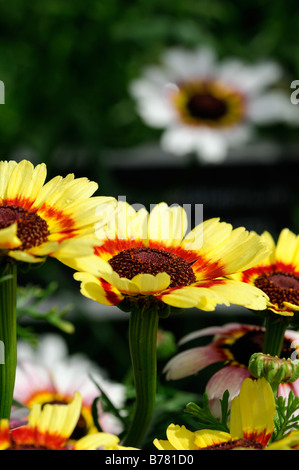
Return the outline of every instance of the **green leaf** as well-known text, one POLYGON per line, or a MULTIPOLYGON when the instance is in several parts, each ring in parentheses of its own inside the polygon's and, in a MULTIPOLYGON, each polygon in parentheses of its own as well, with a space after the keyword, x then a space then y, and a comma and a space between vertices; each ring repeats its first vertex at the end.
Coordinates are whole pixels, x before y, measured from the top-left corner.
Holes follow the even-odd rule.
POLYGON ((208 394, 204 392, 202 407, 192 402, 187 404, 184 411, 194 417, 199 428, 204 429, 209 429, 218 430, 226 432, 230 432, 227 423, 229 415, 229 409, 228 402, 229 394, 227 390, 223 394, 222 400, 220 400, 221 406, 221 420, 219 420, 214 416, 210 410, 208 394))
POLYGON ((299 430, 299 416, 297 415, 299 407, 299 397, 294 395, 293 391, 290 391, 288 398, 285 398, 281 396, 276 397, 276 415, 274 419, 274 423, 275 427, 272 435, 271 442, 277 441, 285 437, 293 430, 299 430))
POLYGON ((101 427, 99 423, 99 419, 97 405, 99 401, 101 406, 102 411, 110 413, 114 416, 121 421, 124 426, 127 427, 127 422, 125 418, 121 414, 121 410, 118 410, 113 404, 102 388, 95 380, 92 376, 89 376, 100 392, 100 396, 95 398, 92 405, 92 414, 95 425, 99 431, 102 431, 101 427))
MULTIPOLYGON (((40 320, 45 321, 64 332, 70 334, 74 332, 74 325, 70 322, 63 319, 63 317, 73 308, 69 305, 61 309, 55 306, 53 306, 46 311, 42 311, 41 303, 47 300, 56 290, 58 286, 54 281, 45 288, 41 288, 37 286, 28 286, 17 289, 17 319, 20 320, 23 316, 28 316, 35 320, 40 320)), ((23 333, 22 336, 24 336, 24 330, 18 329, 23 333)))

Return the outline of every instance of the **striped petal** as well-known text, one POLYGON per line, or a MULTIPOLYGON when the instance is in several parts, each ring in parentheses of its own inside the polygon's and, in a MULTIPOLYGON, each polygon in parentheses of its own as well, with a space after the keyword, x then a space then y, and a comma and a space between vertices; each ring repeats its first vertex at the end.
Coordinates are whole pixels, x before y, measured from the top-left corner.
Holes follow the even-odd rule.
POLYGON ((99 303, 106 305, 117 305, 122 299, 123 301, 123 296, 118 289, 117 289, 111 284, 102 279, 97 279, 94 275, 87 273, 79 272, 74 274, 74 279, 75 279, 81 282, 80 289, 82 295, 99 303))
POLYGON ((274 419, 276 412, 276 407, 272 389, 269 383, 264 379, 255 380, 245 379, 242 384, 239 397, 235 397, 231 406, 231 415, 230 432, 233 439, 244 438, 250 439, 260 443, 265 447, 267 444, 274 430, 274 419))
POLYGON ((5 450, 10 447, 11 443, 11 440, 9 434, 9 420, 5 419, 0 419, 0 450, 5 450))
POLYGON ((199 347, 184 351, 174 356, 166 365, 163 370, 166 375, 166 380, 176 380, 196 374, 203 369, 208 366, 215 363, 223 361, 226 359, 222 353, 221 355, 221 350, 209 345, 207 346, 199 347))
POLYGON ((30 208, 36 197, 43 185, 46 177, 46 165, 42 164, 38 165, 34 168, 32 164, 28 161, 24 160, 15 166, 9 177, 9 180, 7 185, 5 198, 8 204, 19 204, 26 208, 30 208))
POLYGON ((214 446, 221 443, 226 442, 231 440, 231 435, 228 433, 221 431, 220 431, 204 429, 195 432, 195 442, 196 446, 200 449, 212 446, 214 446))

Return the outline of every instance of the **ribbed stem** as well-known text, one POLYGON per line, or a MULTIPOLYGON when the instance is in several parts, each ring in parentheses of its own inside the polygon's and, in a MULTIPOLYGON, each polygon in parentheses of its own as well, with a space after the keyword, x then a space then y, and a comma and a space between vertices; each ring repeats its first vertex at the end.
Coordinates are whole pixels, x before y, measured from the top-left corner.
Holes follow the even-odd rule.
POLYGON ((0 419, 4 418, 9 420, 12 404, 15 380, 15 376, 17 360, 17 347, 16 324, 16 299, 17 277, 17 267, 13 264, 8 264, 1 273, 3 278, 0 278, 0 419))
POLYGON ((129 339, 131 359, 134 378, 136 397, 134 414, 127 434, 122 445, 139 448, 144 438, 149 426, 155 408, 157 373, 157 359, 156 355, 157 343, 157 335, 159 319, 159 315, 155 309, 148 309, 144 306, 141 310, 137 308, 132 311, 130 315, 129 328, 129 339))
POLYGON ((266 322, 265 327, 266 329, 263 350, 263 353, 268 354, 272 356, 276 356, 280 357, 282 349, 284 339, 284 335, 289 323, 288 317, 283 316, 274 314, 273 315, 269 314, 266 318, 266 322))

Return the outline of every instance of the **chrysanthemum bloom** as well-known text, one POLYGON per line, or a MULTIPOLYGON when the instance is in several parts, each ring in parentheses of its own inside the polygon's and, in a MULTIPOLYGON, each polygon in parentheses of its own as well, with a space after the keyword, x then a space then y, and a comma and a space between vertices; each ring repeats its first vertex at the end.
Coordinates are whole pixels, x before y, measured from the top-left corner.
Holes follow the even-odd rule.
POLYGON ((299 310, 299 237, 286 228, 281 231, 276 244, 271 235, 267 232, 262 234, 262 238, 269 248, 270 254, 269 256, 251 268, 233 276, 234 278, 255 286, 264 291, 268 296, 267 308, 275 313, 279 315, 292 316, 299 310))
POLYGON ((69 444, 69 439, 72 434, 80 416, 81 408, 81 399, 80 394, 76 393, 72 402, 67 405, 56 404, 56 405, 47 404, 42 408, 40 404, 35 404, 32 409, 29 416, 27 425, 12 429, 9 429, 9 424, 8 420, 0 420, 0 450, 95 450, 99 449, 104 450, 120 450, 123 448, 117 444, 119 443, 119 437, 106 433, 97 433, 84 437, 73 444, 69 444))
MULTIPOLYGON (((262 352, 265 335, 265 329, 257 326, 235 323, 229 323, 222 327, 214 326, 190 333, 183 338, 178 344, 182 345, 197 338, 208 336, 213 336, 212 341, 206 345, 192 348, 179 353, 166 364, 164 371, 168 380, 178 380, 196 374, 205 368, 213 364, 219 364, 219 369, 209 380, 205 390, 209 396, 211 409, 216 416, 220 410, 220 402, 226 389, 229 391, 229 399, 231 400, 240 393, 240 389, 244 379, 252 376, 248 369, 249 360, 253 353, 262 352)), ((286 358, 292 357, 299 352, 299 334, 292 330, 286 330, 281 357, 286 358)), ((299 380, 294 381, 296 382, 280 384, 278 388, 278 395, 287 398, 292 390, 295 396, 299 396, 299 380)))
POLYGON ((24 160, 19 163, 12 161, 0 161, 0 248, 1 258, 7 256, 19 261, 30 263, 42 262, 47 256, 59 258, 87 255, 91 252, 91 241, 88 235, 94 235, 94 224, 99 222, 99 216, 96 210, 100 204, 113 204, 114 198, 101 196, 91 197, 98 188, 98 184, 90 181, 86 178, 75 178, 73 174, 69 174, 65 178, 58 176, 45 183, 47 171, 45 164, 40 164, 35 167, 28 161, 24 160))
POLYGON ((234 398, 231 409, 229 428, 230 432, 216 431, 205 429, 193 432, 182 426, 171 424, 167 429, 167 441, 155 439, 153 444, 160 450, 219 450, 248 449, 262 450, 266 448, 273 433, 274 429, 274 419, 276 412, 276 405, 271 387, 265 379, 252 380, 247 377, 242 384, 239 396, 234 398))
POLYGON ((242 226, 234 230, 231 225, 216 218, 205 221, 186 234, 188 224, 187 215, 184 208, 161 203, 155 206, 149 214, 144 208, 136 212, 133 207, 120 202, 112 225, 107 224, 104 231, 98 231, 99 244, 95 249, 95 254, 91 257, 72 260, 72 266, 79 271, 74 276, 81 284, 81 294, 102 304, 123 306, 127 302, 148 302, 161 307, 161 303, 180 308, 197 308, 208 311, 214 310, 217 304, 236 304, 259 310, 266 308, 266 298, 261 291, 254 286, 230 279, 225 276, 247 269, 258 260, 265 258, 267 252, 259 236, 245 230, 242 226))
POLYGON ((273 87, 281 78, 282 71, 278 64, 270 61, 256 64, 246 64, 237 59, 228 59, 218 64, 213 50, 206 48, 191 50, 181 48, 175 48, 165 51, 161 58, 160 65, 147 67, 140 78, 134 80, 129 89, 136 102, 138 112, 146 124, 152 127, 163 129, 161 142, 163 149, 177 155, 184 155, 194 151, 202 161, 216 162, 223 160, 226 156, 229 148, 243 145, 252 137, 257 126, 283 122, 292 125, 299 125, 298 109, 290 103, 289 93, 273 87))
POLYGON ((92 253, 94 243, 92 239, 95 229, 94 223, 102 224, 97 210, 101 204, 113 205, 114 199, 106 197, 91 197, 98 187, 97 183, 91 182, 86 178, 75 179, 73 174, 69 174, 64 178, 57 176, 45 184, 46 172, 46 164, 40 164, 35 167, 28 161, 24 160, 19 163, 12 161, 0 161, 0 261, 2 281, 0 285, 0 342, 5 345, 5 356, 0 365, 0 418, 9 418, 14 382, 16 363, 16 298, 17 266, 19 262, 26 263, 38 263, 50 256, 63 261, 74 256, 83 256, 92 253))
POLYGON ((262 235, 263 240, 269 248, 269 256, 249 269, 233 275, 232 278, 257 287, 263 291, 268 296, 267 307, 267 328, 270 332, 267 336, 265 348, 264 352, 274 355, 279 355, 284 331, 299 310, 299 237, 286 228, 280 232, 276 245, 272 235, 265 231, 262 235), (273 344, 273 338, 276 338, 276 344, 273 344))
POLYGON ((75 273, 74 277, 81 282, 81 293, 87 297, 105 305, 116 305, 130 312, 129 339, 137 394, 135 417, 138 423, 133 420, 131 429, 135 447, 139 442, 145 431, 153 411, 156 386, 156 347, 159 316, 169 314, 170 307, 187 308, 194 307, 209 311, 214 310, 218 303, 235 303, 255 309, 264 309, 266 304, 262 292, 254 286, 228 279, 226 275, 249 267, 257 258, 262 259, 265 255, 264 246, 256 234, 248 233, 243 227, 233 230, 231 225, 215 219, 207 220, 186 234, 188 223, 186 212, 181 206, 169 207, 164 203, 159 204, 149 213, 143 208, 137 211, 127 204, 120 202, 113 221, 105 226, 105 230, 98 232, 99 243, 93 257, 74 259, 71 266, 81 272, 75 273))
MULTIPOLYGON (((125 387, 108 379, 107 373, 98 367, 83 354, 77 354, 69 355, 66 343, 61 336, 54 334, 48 334, 41 337, 37 348, 34 348, 26 342, 18 341, 18 358, 14 394, 14 399, 19 403, 31 409, 36 402, 42 405, 49 403, 71 403, 75 391, 79 392, 82 398, 81 414, 71 439, 77 440, 85 435, 96 432, 96 427, 92 415, 92 405, 95 399, 102 394, 94 383, 98 384, 116 408, 120 409, 124 406, 125 398, 125 387)), ((98 401, 98 423, 104 432, 119 434, 122 430, 122 425, 113 415, 100 409, 100 404, 98 401)))

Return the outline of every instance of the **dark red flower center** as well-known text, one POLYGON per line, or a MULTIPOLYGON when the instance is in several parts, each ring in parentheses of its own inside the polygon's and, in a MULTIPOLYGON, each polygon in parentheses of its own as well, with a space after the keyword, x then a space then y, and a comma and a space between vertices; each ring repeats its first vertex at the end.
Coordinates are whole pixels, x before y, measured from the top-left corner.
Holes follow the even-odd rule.
POLYGON ((292 304, 299 305, 299 276, 295 275, 296 274, 280 271, 272 271, 274 272, 264 273, 256 278, 254 282, 255 286, 259 288, 265 292, 269 297, 271 302, 276 305, 280 308, 284 308, 284 302, 288 302, 292 304))
POLYGON ((132 279, 135 275, 148 273, 149 274, 156 275, 159 273, 165 272, 170 275, 171 280, 170 287, 178 287, 190 285, 197 280, 191 266, 182 258, 168 251, 154 248, 142 247, 138 247, 125 250, 112 257, 109 262, 113 269, 118 273, 120 277, 125 277, 128 279, 132 279))
MULTIPOLYGON (((223 347, 229 349, 234 358, 236 362, 245 366, 248 367, 250 357, 255 353, 261 352, 263 349, 265 333, 262 329, 256 329, 247 332, 243 335, 237 339, 229 346, 224 345, 223 347)), ((282 349, 280 357, 287 359, 291 357, 291 355, 294 350, 291 346, 291 343, 288 339, 284 338, 282 349)))
POLYGON ((199 449, 200 450, 231 450, 239 448, 253 449, 258 450, 262 450, 263 446, 259 443, 251 439, 244 438, 240 438, 242 439, 231 440, 203 448, 199 449))
POLYGON ((206 120, 214 120, 216 121, 226 115, 227 111, 227 105, 225 101, 218 98, 208 93, 196 93, 189 98, 186 106, 191 116, 199 119, 206 120))
POLYGON ((8 227, 14 223, 17 223, 17 235, 23 245, 17 249, 28 249, 39 245, 48 240, 49 232, 47 222, 34 212, 15 205, 0 206, 0 230, 8 227))

